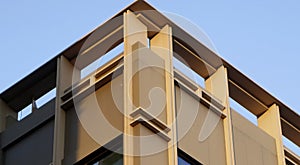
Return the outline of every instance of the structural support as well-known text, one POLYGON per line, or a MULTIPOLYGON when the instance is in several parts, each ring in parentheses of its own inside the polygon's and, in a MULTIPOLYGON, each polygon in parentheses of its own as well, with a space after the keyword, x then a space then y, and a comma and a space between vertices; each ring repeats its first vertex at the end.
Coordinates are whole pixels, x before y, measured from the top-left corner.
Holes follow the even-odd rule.
POLYGON ((231 113, 229 102, 228 82, 227 69, 223 66, 221 66, 218 70, 205 81, 205 85, 207 90, 214 96, 221 101, 224 106, 225 104, 225 110, 223 111, 227 117, 223 119, 224 133, 225 139, 226 159, 226 164, 229 165, 234 165, 235 163, 233 143, 233 134, 232 130, 231 113))
MULTIPOLYGON (((0 100, 0 133, 4 131, 7 127, 9 124, 11 119, 14 120, 18 119, 17 118, 17 113, 10 108, 1 98, 0 100)), ((3 152, 1 148, 0 149, 0 164, 3 164, 3 152)))
POLYGON ((267 111, 258 118, 258 126, 275 139, 276 143, 277 157, 278 161, 278 165, 285 165, 284 149, 282 139, 282 135, 279 109, 278 105, 274 104, 267 110, 267 111))
POLYGON ((65 134, 65 115, 66 117, 65 111, 61 108, 61 104, 62 102, 61 98, 64 94, 64 90, 69 87, 72 86, 72 81, 79 77, 80 73, 64 56, 60 56, 58 59, 57 65, 57 69, 56 100, 55 121, 54 129, 54 133, 53 154, 53 160, 52 164, 55 165, 62 165, 62 161, 64 158, 65 134))
POLYGON ((165 62, 164 64, 165 74, 165 83, 166 103, 167 123, 171 128, 169 133, 169 137, 171 137, 171 141, 169 142, 168 147, 169 164, 175 165, 178 164, 177 160, 177 139, 176 134, 177 136, 176 129, 177 131, 176 125, 175 106, 174 79, 173 62, 172 33, 172 29, 169 25, 165 25, 158 34, 151 39, 150 44, 151 50, 161 57, 165 62))
POLYGON ((130 120, 129 116, 131 112, 133 112, 134 107, 130 103, 132 100, 132 87, 130 86, 130 82, 132 75, 132 57, 131 59, 132 51, 132 45, 136 42, 138 41, 145 45, 147 44, 147 27, 137 20, 134 14, 128 10, 128 11, 124 13, 124 69, 124 83, 123 81, 124 87, 124 115, 125 113, 124 120, 124 135, 123 142, 124 148, 123 146, 124 158, 124 165, 132 165, 134 164, 133 149, 133 129, 131 125, 130 125, 132 121, 130 120))
POLYGON ((0 132, 4 131, 6 129, 10 122, 9 121, 10 119, 8 118, 11 118, 15 120, 17 120, 17 113, 13 110, 1 99, 0 100, 0 132))
POLYGON ((170 164, 177 165, 177 152, 175 120, 174 97, 173 65, 172 64, 172 42, 171 27, 167 25, 150 40, 150 48, 148 47, 147 26, 140 21, 134 13, 128 11, 124 13, 124 103, 124 110, 125 114, 124 123, 124 165, 159 164, 165 165, 170 164))

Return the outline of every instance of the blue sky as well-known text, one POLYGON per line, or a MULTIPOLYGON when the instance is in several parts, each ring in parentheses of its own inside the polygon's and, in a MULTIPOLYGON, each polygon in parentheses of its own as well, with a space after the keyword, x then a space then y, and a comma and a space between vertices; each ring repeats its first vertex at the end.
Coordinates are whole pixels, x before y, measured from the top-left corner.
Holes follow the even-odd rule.
MULTIPOLYGON (((300 57, 300 0, 264 0, 242 1, 235 0, 229 1, 201 1, 178 1, 147 0, 148 2, 158 9, 164 11, 175 13, 188 19, 205 31, 211 39, 218 51, 219 55, 261 86, 300 114, 300 102, 299 98, 300 88, 299 63, 300 57)), ((32 0, 26 1, 0 1, 0 44, 1 51, 0 72, 1 77, 0 86, 0 93, 53 57, 132 2, 128 0, 117 0, 103 1, 95 0, 81 1, 59 0, 45 1, 32 0)))

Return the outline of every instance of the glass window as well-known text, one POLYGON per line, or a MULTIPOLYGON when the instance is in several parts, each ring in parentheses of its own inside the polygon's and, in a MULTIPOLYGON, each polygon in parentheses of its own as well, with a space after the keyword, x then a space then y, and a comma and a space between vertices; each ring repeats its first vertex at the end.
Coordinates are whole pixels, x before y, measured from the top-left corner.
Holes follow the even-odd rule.
POLYGON ((104 158, 98 161, 93 163, 92 165, 123 165, 123 155, 116 153, 111 153, 111 154, 104 158))
POLYGON ((178 165, 202 165, 202 164, 192 157, 183 151, 179 149, 178 150, 178 165))
POLYGON ((179 157, 178 158, 178 165, 192 165, 183 159, 184 158, 179 157))
POLYGON ((123 165, 123 151, 122 142, 119 136, 116 139, 111 141, 109 146, 113 144, 116 148, 113 148, 114 151, 109 150, 101 147, 99 152, 97 154, 93 154, 92 159, 88 158, 90 160, 86 161, 89 162, 85 165, 123 165))

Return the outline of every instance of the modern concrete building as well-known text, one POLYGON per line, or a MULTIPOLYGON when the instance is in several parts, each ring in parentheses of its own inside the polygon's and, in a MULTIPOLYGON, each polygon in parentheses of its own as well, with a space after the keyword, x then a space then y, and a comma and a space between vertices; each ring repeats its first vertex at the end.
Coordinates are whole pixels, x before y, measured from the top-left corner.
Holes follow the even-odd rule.
POLYGON ((146 2, 137 0, 103 24, 33 72, 0 94, 0 164, 7 165, 71 165, 122 164, 129 165, 150 164, 162 165, 191 164, 218 165, 285 165, 300 164, 300 157, 283 145, 283 136, 292 141, 295 145, 300 146, 300 116, 291 109, 244 75, 146 2), (231 108, 231 101, 235 101, 257 118, 257 126, 231 108), (82 72, 99 58, 104 60, 99 68, 84 77, 82 72), (34 103, 50 91, 56 95, 43 105, 38 107, 34 103), (28 105, 33 112, 24 118, 18 117, 28 105))

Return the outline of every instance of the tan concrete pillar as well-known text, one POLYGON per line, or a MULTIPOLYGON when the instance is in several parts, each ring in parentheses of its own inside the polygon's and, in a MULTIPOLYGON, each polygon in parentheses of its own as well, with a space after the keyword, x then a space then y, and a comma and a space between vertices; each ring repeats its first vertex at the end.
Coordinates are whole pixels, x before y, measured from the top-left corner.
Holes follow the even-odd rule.
POLYGON ((176 138, 175 125, 171 126, 175 118, 174 101, 174 95, 173 91, 174 87, 172 61, 172 50, 171 29, 168 25, 162 29, 159 33, 150 40, 151 50, 148 48, 147 27, 137 19, 134 13, 128 11, 124 13, 124 103, 124 111, 125 115, 124 124, 124 165, 159 164, 163 165, 170 164, 177 164, 177 147, 172 145, 176 138))
POLYGON ((158 34, 152 38, 150 42, 150 46, 151 50, 161 57, 165 62, 165 81, 166 101, 167 125, 171 127, 171 129, 168 135, 171 137, 168 148, 169 164, 172 165, 177 165, 178 163, 177 152, 177 143, 176 130, 177 130, 175 122, 176 117, 175 110, 174 76, 173 67, 173 60, 172 33, 172 29, 169 25, 165 25, 158 34))
POLYGON ((124 12, 124 83, 124 112, 125 116, 124 121, 124 134, 123 143, 124 161, 124 165, 133 165, 134 163, 134 157, 129 155, 133 155, 133 139, 128 135, 132 136, 133 134, 133 129, 131 125, 131 120, 129 117, 130 111, 131 113, 134 109, 130 103, 132 99, 132 88, 130 85, 130 81, 132 74, 132 58, 128 57, 132 54, 132 45, 138 41, 145 45, 147 45, 147 27, 137 20, 134 14, 128 10, 127 12, 124 12))
POLYGON ((74 65, 70 63, 70 61, 63 56, 60 56, 57 60, 57 68, 56 99, 55 121, 54 129, 54 133, 53 154, 53 160, 52 164, 55 165, 61 165, 64 158, 65 135, 65 119, 66 115, 65 111, 61 108, 61 104, 62 102, 61 98, 64 94, 64 90, 69 87, 72 86, 72 82, 75 78, 72 76, 76 76, 77 80, 80 76, 80 72, 78 69, 74 68, 74 65))
POLYGON ((229 102, 228 78, 227 73, 227 69, 223 66, 221 66, 218 70, 205 81, 205 85, 207 90, 214 96, 221 101, 224 106, 225 104, 225 110, 223 111, 227 117, 223 119, 224 132, 225 140, 226 157, 227 165, 234 165, 235 163, 233 143, 232 123, 231 120, 231 112, 229 102))
POLYGON ((282 132, 280 118, 280 114, 278 105, 274 104, 268 109, 268 110, 259 117, 258 118, 258 126, 275 139, 276 143, 278 165, 285 165, 284 150, 282 139, 282 132))

